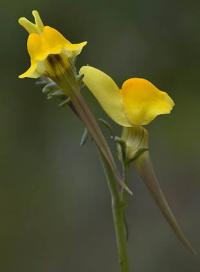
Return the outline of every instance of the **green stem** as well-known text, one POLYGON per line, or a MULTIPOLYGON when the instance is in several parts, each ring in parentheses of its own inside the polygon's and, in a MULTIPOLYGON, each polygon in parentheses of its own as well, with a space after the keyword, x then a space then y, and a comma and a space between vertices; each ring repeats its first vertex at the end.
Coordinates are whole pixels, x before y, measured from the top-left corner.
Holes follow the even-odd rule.
POLYGON ((102 156, 101 156, 104 168, 105 173, 107 180, 111 196, 112 204, 112 209, 113 219, 115 231, 117 245, 119 262, 121 272, 127 272, 129 271, 127 247, 127 240, 126 229, 124 219, 124 203, 121 199, 120 195, 120 191, 118 189, 118 185, 109 164, 108 163, 106 159, 102 156))
MULTIPOLYGON (((112 208, 113 218, 116 236, 120 267, 122 272, 128 272, 128 266, 127 245, 126 232, 124 220, 124 204, 120 197, 120 192, 118 189, 118 183, 120 183, 123 189, 130 193, 132 192, 128 188, 123 182, 118 172, 118 170, 111 152, 102 132, 98 125, 95 118, 88 107, 83 98, 80 92, 80 87, 78 82, 74 78, 74 74, 70 75, 64 74, 62 78, 58 81, 58 85, 64 90, 67 95, 69 95, 79 117, 83 122, 98 146, 102 159, 106 176, 112 199, 112 208)), ((69 70, 68 72, 73 72, 69 70)), ((62 69, 59 70, 62 71, 62 69)))

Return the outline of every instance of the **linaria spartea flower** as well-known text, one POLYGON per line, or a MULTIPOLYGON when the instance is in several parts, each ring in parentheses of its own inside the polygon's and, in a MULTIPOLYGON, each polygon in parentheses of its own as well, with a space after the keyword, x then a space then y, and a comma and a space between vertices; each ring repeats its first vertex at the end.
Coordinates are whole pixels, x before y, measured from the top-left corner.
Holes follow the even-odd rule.
POLYGON ((33 11, 33 15, 36 23, 31 23, 30 21, 23 17, 19 19, 19 23, 26 29, 29 34, 27 42, 27 47, 30 58, 31 65, 29 69, 18 77, 23 78, 27 77, 32 78, 37 78, 42 76, 46 76, 54 79, 57 73, 62 73, 62 70, 68 66, 70 66, 69 59, 74 58, 79 54, 80 54, 83 48, 88 42, 77 43, 79 44, 73 44, 69 41, 59 32, 55 29, 49 26, 44 26, 39 14, 37 11, 33 11), (57 60, 57 63, 61 62, 62 65, 52 68, 52 64, 56 64, 57 60), (52 56, 57 56, 55 61, 52 56), (61 66, 61 71, 59 70, 61 66))
POLYGON ((83 80, 85 84, 95 97, 108 115, 117 123, 122 126, 122 133, 120 141, 120 146, 118 145, 119 158, 121 158, 123 164, 128 165, 133 162, 141 177, 162 213, 177 236, 188 249, 194 253, 196 253, 191 244, 184 234, 170 208, 160 186, 154 171, 149 154, 148 137, 148 132, 143 126, 148 124, 159 115, 164 114, 169 114, 173 108, 175 104, 174 102, 167 93, 160 90, 148 80, 141 78, 130 78, 124 82, 121 88, 119 88, 112 78, 103 72, 91 66, 83 66, 80 70, 80 74, 84 75, 83 80))
POLYGON ((89 89, 97 99, 103 108, 112 119, 117 123, 122 126, 129 127, 140 125, 144 125, 148 124, 155 118, 159 115, 164 114, 170 113, 174 105, 173 101, 166 92, 161 91, 149 81, 145 79, 141 78, 130 78, 124 82, 121 88, 119 88, 112 78, 107 75, 103 72, 93 67, 89 66, 84 66, 80 69, 80 73, 84 75, 83 81, 89 89))

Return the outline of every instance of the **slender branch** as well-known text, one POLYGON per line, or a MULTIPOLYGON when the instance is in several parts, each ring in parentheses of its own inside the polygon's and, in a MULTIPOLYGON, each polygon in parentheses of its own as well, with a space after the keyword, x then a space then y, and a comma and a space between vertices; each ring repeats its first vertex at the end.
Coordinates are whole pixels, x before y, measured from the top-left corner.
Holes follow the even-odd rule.
POLYGON ((120 195, 120 191, 118 189, 118 185, 109 164, 108 163, 106 159, 102 156, 101 156, 104 169, 108 184, 108 186, 110 191, 112 203, 112 208, 113 220, 115 231, 117 245, 119 262, 121 272, 127 272, 129 271, 127 247, 127 235, 126 228, 124 220, 124 203, 121 199, 120 195))

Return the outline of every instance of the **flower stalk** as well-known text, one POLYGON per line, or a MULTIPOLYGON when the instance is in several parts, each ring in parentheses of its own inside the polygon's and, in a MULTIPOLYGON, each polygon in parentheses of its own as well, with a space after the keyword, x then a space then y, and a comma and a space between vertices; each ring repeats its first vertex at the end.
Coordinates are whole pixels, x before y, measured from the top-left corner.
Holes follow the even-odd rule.
POLYGON ((108 185, 111 196, 113 221, 115 232, 118 254, 119 263, 121 272, 129 272, 128 266, 127 239, 127 231, 125 223, 125 218, 124 214, 126 206, 126 197, 128 192, 131 193, 124 181, 125 173, 123 173, 123 181, 118 174, 118 170, 117 168, 111 152, 109 148, 102 132, 98 125, 96 120, 85 102, 80 90, 81 89, 79 84, 74 84, 75 81, 72 81, 70 86, 69 75, 63 77, 63 79, 60 83, 60 85, 64 91, 66 91, 70 97, 74 107, 79 117, 83 122, 93 138, 96 142, 99 148, 103 165, 104 170, 108 185), (118 183, 120 183, 123 187, 119 188, 118 183))
POLYGON ((120 267, 120 271, 123 272, 128 272, 129 270, 128 256, 127 247, 127 232, 124 218, 125 204, 124 200, 121 197, 121 193, 118 188, 115 176, 114 177, 113 172, 110 167, 110 166, 103 156, 101 156, 105 174, 110 192, 112 205, 112 210, 113 220, 115 231, 116 240, 118 253, 118 259, 120 267))

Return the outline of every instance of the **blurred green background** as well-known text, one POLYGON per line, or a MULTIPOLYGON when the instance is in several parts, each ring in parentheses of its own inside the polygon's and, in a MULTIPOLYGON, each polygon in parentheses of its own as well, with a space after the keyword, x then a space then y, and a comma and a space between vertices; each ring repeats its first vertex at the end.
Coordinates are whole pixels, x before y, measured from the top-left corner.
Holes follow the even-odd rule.
MULTIPOLYGON (((109 74, 120 84, 126 79, 133 76, 147 78, 162 89, 168 91, 177 104, 171 115, 160 117, 149 126, 152 157, 163 189, 177 217, 196 249, 200 251, 200 167, 199 163, 200 149, 200 30, 200 2, 183 0, 128 0, 120 1, 92 0, 78 1, 68 0, 45 1, 34 0, 8 1, 0 0, 1 62, 0 118, 1 122, 0 145, 0 213, 1 217, 0 230, 0 272, 64 272, 68 271, 99 272, 111 272, 118 271, 117 260, 110 207, 110 198, 94 144, 90 143, 82 149, 78 146, 84 127, 68 109, 58 109, 56 100, 48 101, 33 80, 20 80, 16 77, 28 67, 29 61, 26 49, 27 34, 17 23, 18 17, 25 16, 32 20, 31 9, 38 9, 45 23, 58 29, 73 42, 88 41, 88 45, 80 56, 78 65, 88 64, 98 67, 109 74)), ((178 242, 150 197, 146 189, 132 168, 130 172, 130 186, 134 191, 134 197, 129 199, 127 218, 129 226, 129 254, 131 267, 130 272, 200 272, 200 259, 192 255, 178 242)), ((89 103, 99 117, 106 117, 93 98, 85 91, 89 103)), ((119 127, 115 126, 116 133, 120 133, 119 127)))

